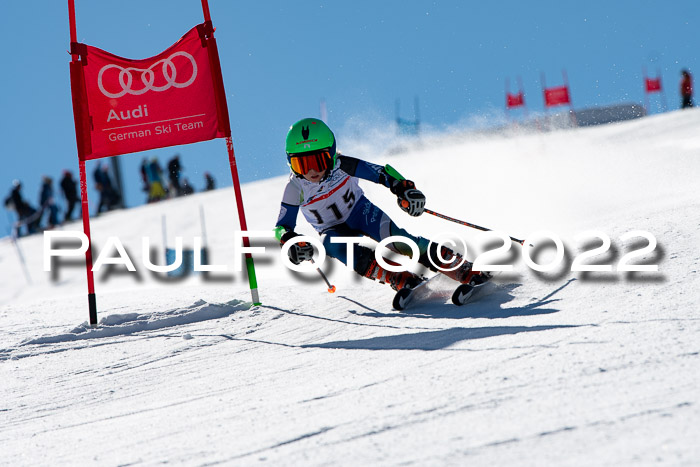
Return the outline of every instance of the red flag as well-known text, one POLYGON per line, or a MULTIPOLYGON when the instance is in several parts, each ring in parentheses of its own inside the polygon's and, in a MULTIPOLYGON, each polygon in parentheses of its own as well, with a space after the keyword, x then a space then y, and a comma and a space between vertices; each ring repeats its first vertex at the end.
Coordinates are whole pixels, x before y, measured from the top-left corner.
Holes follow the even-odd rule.
POLYGON ((513 94, 507 93, 507 103, 506 101, 507 108, 512 108, 522 106, 524 105, 524 96, 523 92, 521 92, 517 94, 513 94))
POLYGON ((85 80, 74 87, 74 95, 77 91, 81 97, 74 96, 74 111, 84 133, 81 160, 88 160, 164 147, 203 141, 226 136, 219 130, 215 94, 208 52, 200 35, 201 25, 192 29, 172 46, 157 56, 140 60, 125 59, 91 46, 82 46, 84 56, 80 62, 85 80))
POLYGON ((545 99, 545 103, 546 107, 556 106, 563 104, 570 104, 570 100, 569 91, 567 86, 559 86, 561 87, 549 88, 544 90, 545 99))
POLYGON ((661 79, 659 78, 654 79, 648 78, 646 78, 645 81, 646 92, 648 93, 659 92, 661 91, 661 79))

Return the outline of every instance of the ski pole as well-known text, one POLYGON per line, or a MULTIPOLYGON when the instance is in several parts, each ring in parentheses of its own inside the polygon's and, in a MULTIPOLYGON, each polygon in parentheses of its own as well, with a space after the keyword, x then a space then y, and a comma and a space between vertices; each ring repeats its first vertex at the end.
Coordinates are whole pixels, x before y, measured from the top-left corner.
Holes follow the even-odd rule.
POLYGON ((336 288, 333 284, 332 286, 326 276, 321 269, 318 266, 317 267, 312 257, 312 259, 310 259, 311 263, 315 266, 318 273, 319 273, 326 283, 328 287, 328 292, 333 294, 336 290, 336 288))
POLYGON ((10 236, 14 246, 15 246, 17 252, 28 284, 33 285, 31 277, 23 254, 17 239, 19 235, 19 221, 15 224, 8 212, 8 221, 10 221, 12 226, 10 232, 10 236))
MULTIPOLYGON (((313 265, 316 266, 317 271, 327 284, 329 293, 333 293, 336 291, 336 287, 333 285, 331 285, 328 279, 318 265, 317 267, 315 262, 312 257, 310 260, 313 265)), ((300 247, 301 246, 305 246, 307 242, 299 242, 300 247)))
MULTIPOLYGON (((483 231, 494 231, 491 229, 487 228, 474 224, 459 220, 436 212, 428 209, 424 209, 424 212, 428 213, 435 216, 452 222, 472 228, 483 231)), ((522 240, 509 236, 511 240, 518 243, 522 245, 524 244, 524 240, 522 240)))

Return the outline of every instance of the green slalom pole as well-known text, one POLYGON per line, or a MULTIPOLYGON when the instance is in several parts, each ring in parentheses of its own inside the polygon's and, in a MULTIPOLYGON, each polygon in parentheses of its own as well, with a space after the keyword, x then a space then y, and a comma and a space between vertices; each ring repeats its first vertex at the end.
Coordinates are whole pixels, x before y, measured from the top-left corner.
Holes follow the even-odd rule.
POLYGON ((260 306, 261 302, 259 298, 257 281, 253 258, 250 254, 246 254, 246 266, 253 303, 253 306, 260 306))

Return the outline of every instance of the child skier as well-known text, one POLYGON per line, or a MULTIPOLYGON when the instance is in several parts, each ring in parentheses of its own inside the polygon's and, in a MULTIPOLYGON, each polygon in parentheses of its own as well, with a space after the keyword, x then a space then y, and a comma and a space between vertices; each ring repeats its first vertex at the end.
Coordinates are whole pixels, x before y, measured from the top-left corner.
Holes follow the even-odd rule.
MULTIPOLYGON (((437 245, 422 237, 416 237, 401 229, 382 211, 365 197, 357 179, 364 179, 386 186, 394 194, 401 209, 412 216, 422 215, 426 199, 412 181, 405 179, 388 165, 384 167, 337 153, 335 136, 322 120, 307 118, 292 124, 286 138, 287 160, 292 172, 285 189, 275 230, 277 239, 283 244, 298 235, 294 230, 299 209, 307 220, 321 236, 327 254, 347 264, 347 243, 331 243, 332 238, 340 236, 348 237, 367 236, 378 242, 390 236, 402 236, 417 243, 420 253, 418 263, 434 271, 438 270, 458 282, 475 285, 484 282, 490 276, 471 270, 472 264, 444 246, 438 253, 437 245)), ((362 276, 388 284, 397 291, 407 288, 413 289, 422 281, 421 277, 409 271, 393 272, 384 269, 376 262, 374 249, 354 244, 352 269, 362 276)), ((291 246, 287 254, 294 265, 313 258, 313 248, 310 244, 299 242, 291 246)), ((413 252, 408 245, 395 241, 387 246, 390 250, 411 257, 413 252)))

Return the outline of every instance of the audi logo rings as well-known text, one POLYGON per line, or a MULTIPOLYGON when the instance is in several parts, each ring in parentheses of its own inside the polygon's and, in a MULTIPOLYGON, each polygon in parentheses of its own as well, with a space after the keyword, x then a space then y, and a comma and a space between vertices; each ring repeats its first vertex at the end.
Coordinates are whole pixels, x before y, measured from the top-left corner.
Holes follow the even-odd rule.
POLYGON ((147 69, 142 69, 130 67, 123 68, 118 65, 112 64, 106 65, 100 69, 97 80, 99 89, 106 97, 113 98, 118 98, 124 96, 125 94, 140 95, 150 90, 158 92, 165 91, 171 87, 182 88, 189 86, 193 83, 197 75, 197 65, 193 56, 186 52, 178 51, 168 57, 156 62, 147 69), (187 81, 180 83, 177 82, 177 72, 176 67, 172 60, 175 56, 180 56, 184 57, 190 61, 192 65, 192 75, 187 81), (116 93, 112 93, 106 90, 103 84, 103 76, 106 71, 113 68, 119 70, 118 80, 121 87, 121 91, 116 93), (155 81, 155 74, 154 69, 162 63, 161 70, 166 83, 162 86, 154 85, 155 81), (141 89, 132 89, 133 79, 132 72, 140 73, 141 81, 144 87, 141 89))

